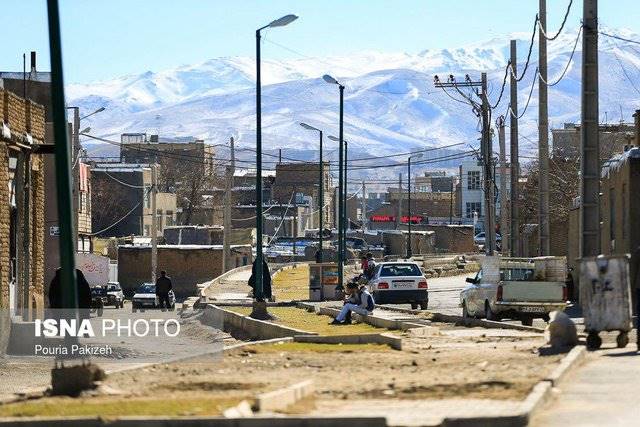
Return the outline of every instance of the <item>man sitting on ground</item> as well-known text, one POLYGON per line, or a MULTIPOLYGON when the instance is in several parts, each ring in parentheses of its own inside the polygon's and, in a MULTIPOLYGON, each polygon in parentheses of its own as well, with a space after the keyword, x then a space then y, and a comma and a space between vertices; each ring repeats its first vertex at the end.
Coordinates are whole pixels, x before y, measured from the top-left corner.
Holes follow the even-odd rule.
POLYGON ((351 296, 347 302, 344 305, 341 311, 331 324, 336 325, 343 325, 351 323, 350 318, 352 312, 362 315, 369 315, 373 312, 375 305, 373 297, 368 291, 365 286, 359 287, 358 283, 351 282, 347 284, 347 291, 351 296))

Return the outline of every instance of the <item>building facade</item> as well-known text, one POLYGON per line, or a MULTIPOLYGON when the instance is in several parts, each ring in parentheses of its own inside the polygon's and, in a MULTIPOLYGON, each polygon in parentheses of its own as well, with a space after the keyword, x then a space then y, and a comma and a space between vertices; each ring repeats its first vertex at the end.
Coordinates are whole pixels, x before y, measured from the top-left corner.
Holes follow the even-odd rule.
POLYGON ((44 235, 45 231, 44 208, 45 193, 44 182, 45 167, 43 157, 38 151, 45 139, 45 108, 41 105, 20 97, 14 93, 0 89, 0 116, 2 120, 0 132, 0 307, 8 309, 12 316, 21 316, 23 320, 30 320, 42 315, 44 307, 44 235))
MULTIPOLYGON (((152 173, 150 165, 112 164, 94 164, 91 175, 91 183, 93 190, 94 206, 99 205, 100 209, 92 209, 92 219, 93 233, 101 237, 120 237, 133 235, 151 237, 153 216, 152 205, 152 173)), ((177 210, 176 197, 175 193, 158 192, 156 200, 157 230, 157 238, 163 235, 164 226, 175 226, 177 210)))
MULTIPOLYGON (((461 212, 462 222, 466 224, 472 224, 477 221, 477 225, 480 229, 484 229, 484 212, 485 208, 484 193, 484 176, 483 167, 477 160, 462 162, 460 169, 461 180, 460 178, 461 189, 460 193, 461 201, 461 212)), ((500 184, 501 176, 499 167, 496 167, 494 174, 494 187, 496 199, 496 219, 500 217, 501 212, 500 195, 500 184)), ((507 201, 510 196, 510 168, 507 168, 505 176, 507 193, 507 201)))
MULTIPOLYGON (((625 146, 631 144, 634 137, 635 128, 633 124, 599 124, 599 140, 601 157, 605 159, 609 158, 616 153, 622 152, 625 146)), ((552 129, 552 156, 557 156, 567 158, 578 158, 580 155, 580 125, 573 123, 565 123, 562 129, 552 129)))

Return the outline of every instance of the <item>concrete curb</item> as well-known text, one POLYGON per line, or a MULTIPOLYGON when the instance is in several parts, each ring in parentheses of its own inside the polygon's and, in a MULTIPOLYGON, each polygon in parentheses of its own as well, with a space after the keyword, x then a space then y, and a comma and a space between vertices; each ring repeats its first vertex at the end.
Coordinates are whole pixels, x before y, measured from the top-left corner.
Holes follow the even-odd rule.
MULTIPOLYGON (((352 313, 352 319, 365 323, 378 328, 393 330, 405 330, 425 326, 413 322, 410 320, 402 320, 388 319, 375 316, 376 315, 365 316, 354 313, 352 313)), ((318 314, 329 316, 335 318, 340 311, 338 308, 317 306, 311 303, 299 302, 296 307, 310 311, 312 311, 318 314)))
POLYGON ((292 337, 296 335, 316 335, 318 333, 301 330, 280 325, 266 321, 255 319, 224 309, 212 304, 207 304, 204 311, 201 321, 205 324, 218 328, 222 327, 224 331, 235 331, 239 330, 246 334, 251 339, 267 339, 287 337, 292 337))
POLYGON ((508 329, 532 332, 543 333, 545 329, 535 327, 506 323, 495 321, 489 321, 484 319, 464 318, 462 316, 445 314, 437 312, 406 309, 394 307, 378 306, 379 309, 409 314, 426 314, 430 320, 435 322, 452 323, 460 324, 466 326, 477 326, 487 328, 508 329))
POLYGON ((569 372, 579 366, 584 359, 586 352, 586 347, 582 346, 574 346, 571 350, 562 360, 559 366, 549 375, 544 379, 550 382, 555 387, 566 377, 569 372))
POLYGON ((313 380, 307 380, 302 382, 277 390, 261 394, 256 396, 254 410, 259 412, 283 410, 302 399, 314 394, 315 388, 313 380))
POLYGON ((184 417, 180 418, 160 417, 125 417, 107 420, 95 417, 75 418, 40 418, 27 420, 16 418, 9 418, 0 420, 0 427, 49 427, 53 425, 64 427, 332 427, 346 425, 350 427, 387 427, 386 418, 382 417, 373 417, 369 418, 363 417, 312 417, 297 416, 288 418, 278 417, 225 418, 219 417, 184 417))
POLYGON ((385 344, 396 350, 402 350, 402 338, 388 333, 373 333, 371 334, 336 335, 326 336, 295 336, 293 341, 298 342, 324 344, 385 344))

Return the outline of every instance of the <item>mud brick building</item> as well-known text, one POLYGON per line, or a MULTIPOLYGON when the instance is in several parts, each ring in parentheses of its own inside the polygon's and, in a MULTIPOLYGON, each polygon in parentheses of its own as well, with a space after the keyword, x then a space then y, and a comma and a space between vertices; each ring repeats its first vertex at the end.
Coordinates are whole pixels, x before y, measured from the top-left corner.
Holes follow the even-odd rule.
MULTIPOLYGON (((276 170, 275 181, 272 187, 272 195, 273 201, 280 203, 290 203, 294 193, 309 197, 313 199, 313 210, 318 211, 319 207, 323 206, 323 221, 325 227, 329 227, 333 222, 333 211, 331 207, 333 194, 333 184, 329 168, 329 163, 323 162, 322 166, 318 163, 280 163, 276 165, 276 170), (319 197, 319 179, 321 166, 323 173, 323 200, 320 204, 319 197)), ((318 228, 319 215, 315 214, 312 220, 312 227, 318 228)))
POLYGON ((45 193, 44 186, 44 166, 43 155, 38 152, 45 139, 45 108, 41 105, 22 98, 15 94, 0 88, 0 272, 0 307, 9 309, 13 316, 22 316, 23 320, 30 320, 42 314, 44 307, 44 236, 45 229, 44 212, 45 193))

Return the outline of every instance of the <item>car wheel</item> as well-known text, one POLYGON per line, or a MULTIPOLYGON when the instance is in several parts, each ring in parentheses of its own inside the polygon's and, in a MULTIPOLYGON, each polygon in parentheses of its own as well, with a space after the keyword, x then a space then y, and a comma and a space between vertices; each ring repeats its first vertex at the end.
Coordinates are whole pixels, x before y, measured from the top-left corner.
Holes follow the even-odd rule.
POLYGON ((521 320, 522 325, 525 326, 532 326, 533 324, 533 318, 531 317, 523 317, 521 320))
POLYGON ((411 303, 411 309, 416 310, 418 308, 418 304, 416 303, 411 303))
POLYGON ((462 306, 462 316, 464 319, 468 319, 471 317, 469 313, 467 308, 466 301, 463 301, 462 306))
POLYGON ((134 304, 132 304, 132 312, 134 312, 134 314, 137 310, 137 306, 134 304))
POLYGON ((428 301, 424 301, 420 303, 420 309, 423 310, 427 310, 428 308, 428 301))
POLYGON ((97 310, 97 315, 98 317, 102 317, 103 313, 103 307, 99 307, 97 310))
POLYGON ((498 321, 500 320, 497 315, 493 312, 488 301, 486 301, 485 304, 485 319, 489 321, 498 321))
POLYGON ((173 303, 169 308, 170 311, 174 311, 175 309, 175 303, 173 303))

